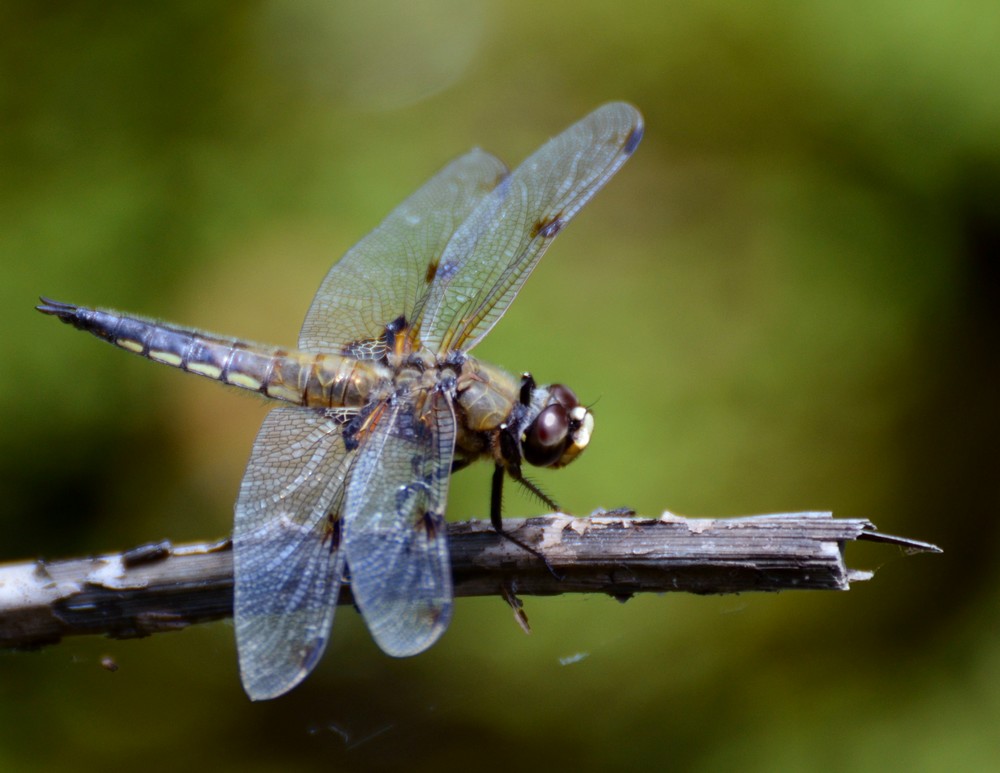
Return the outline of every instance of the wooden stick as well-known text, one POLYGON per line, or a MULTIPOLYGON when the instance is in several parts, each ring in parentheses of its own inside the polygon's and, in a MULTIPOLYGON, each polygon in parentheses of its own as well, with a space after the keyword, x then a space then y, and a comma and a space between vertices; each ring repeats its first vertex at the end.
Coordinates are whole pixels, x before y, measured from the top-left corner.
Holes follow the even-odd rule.
MULTIPOLYGON (((725 519, 690 519, 666 513, 658 519, 608 514, 579 518, 558 514, 504 522, 506 533, 544 554, 549 566, 497 532, 484 520, 448 524, 456 596, 555 595, 565 593, 602 593, 623 599, 638 593, 680 591, 709 594, 799 589, 848 590, 851 582, 869 579, 873 573, 848 569, 842 551, 846 541, 865 540, 894 544, 910 552, 941 552, 928 543, 881 534, 865 519, 833 519, 830 513, 800 513, 725 519)), ((176 546, 163 543, 94 558, 26 562, 0 566, 0 647, 34 648, 58 642, 63 636, 101 633, 120 638, 144 636, 232 616, 232 550, 228 540, 219 543, 176 546)), ((344 583, 339 603, 351 603, 349 584, 344 583)))

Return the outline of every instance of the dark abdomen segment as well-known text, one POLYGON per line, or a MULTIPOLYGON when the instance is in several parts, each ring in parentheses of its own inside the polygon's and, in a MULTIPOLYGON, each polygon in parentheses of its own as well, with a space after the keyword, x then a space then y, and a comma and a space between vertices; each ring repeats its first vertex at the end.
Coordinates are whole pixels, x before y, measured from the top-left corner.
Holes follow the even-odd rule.
POLYGON ((42 298, 37 309, 135 354, 237 387, 257 392, 267 397, 310 407, 362 406, 382 375, 371 365, 338 355, 310 354, 260 346, 114 312, 86 308, 42 298))

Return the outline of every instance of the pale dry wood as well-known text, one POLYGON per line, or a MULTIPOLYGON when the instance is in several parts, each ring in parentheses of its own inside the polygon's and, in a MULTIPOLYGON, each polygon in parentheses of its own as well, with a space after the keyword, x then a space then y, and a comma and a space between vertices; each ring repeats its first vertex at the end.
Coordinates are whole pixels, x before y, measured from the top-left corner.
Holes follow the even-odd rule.
MULTIPOLYGON (((559 514, 504 522, 509 535, 543 554, 548 564, 493 531, 488 522, 476 521, 448 524, 456 596, 502 595, 510 600, 519 595, 554 595, 564 593, 605 593, 624 600, 637 593, 677 591, 710 594, 798 589, 847 590, 851 582, 869 579, 872 573, 848 569, 843 552, 845 542, 865 540, 895 544, 910 552, 941 552, 931 544, 881 534, 865 519, 833 519, 830 513, 799 513, 727 519, 687 519, 667 513, 658 519, 606 514, 577 519, 559 514)), ((34 648, 57 642, 66 635, 100 633, 122 638, 144 636, 232 615, 232 557, 229 542, 175 547, 165 543, 93 558, 0 565, 0 647, 34 648)), ((340 603, 350 603, 349 585, 345 584, 340 603)))

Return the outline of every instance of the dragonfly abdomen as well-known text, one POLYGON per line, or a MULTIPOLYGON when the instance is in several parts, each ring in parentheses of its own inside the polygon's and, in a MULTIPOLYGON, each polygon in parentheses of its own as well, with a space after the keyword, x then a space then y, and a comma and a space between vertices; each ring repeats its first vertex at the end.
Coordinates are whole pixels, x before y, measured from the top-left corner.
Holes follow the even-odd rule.
POLYGON ((315 354, 266 347, 115 312, 80 307, 43 298, 37 310, 58 317, 63 321, 128 351, 158 362, 229 385, 259 393, 267 397, 309 407, 352 407, 364 405, 375 385, 386 377, 375 365, 337 355, 315 354))

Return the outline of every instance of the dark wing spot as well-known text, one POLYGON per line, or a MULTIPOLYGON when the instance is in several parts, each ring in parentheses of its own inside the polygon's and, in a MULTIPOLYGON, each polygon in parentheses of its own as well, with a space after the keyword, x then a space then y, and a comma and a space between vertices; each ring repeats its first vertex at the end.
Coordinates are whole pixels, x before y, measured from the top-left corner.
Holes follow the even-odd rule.
POLYGON ((531 231, 531 237, 540 236, 544 238, 552 238, 561 231, 566 222, 562 219, 562 213, 559 213, 548 219, 536 222, 531 231))
POLYGON ((398 335, 405 330, 407 326, 405 315, 401 315, 389 323, 385 327, 385 332, 383 336, 387 353, 391 351, 396 351, 396 340, 398 335))
POLYGON ((433 512, 429 511, 425 511, 420 518, 419 522, 423 527, 428 541, 432 541, 438 538, 442 522, 442 518, 433 512))
POLYGON ((626 140, 623 149, 625 154, 630 155, 635 151, 643 136, 643 127, 641 124, 634 128, 626 140))
POLYGON ((405 315, 400 315, 385 326, 387 334, 397 334, 405 330, 408 325, 405 315))
POLYGON ((342 522, 338 513, 330 512, 327 515, 327 521, 322 540, 329 543, 329 551, 331 554, 337 551, 341 545, 342 537, 342 522))
POLYGON ((438 259, 436 258, 430 262, 429 261, 425 275, 425 280, 427 284, 431 284, 433 281, 437 272, 438 266, 438 259))

